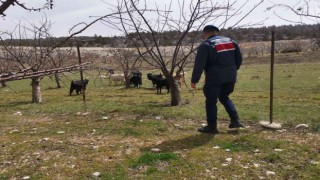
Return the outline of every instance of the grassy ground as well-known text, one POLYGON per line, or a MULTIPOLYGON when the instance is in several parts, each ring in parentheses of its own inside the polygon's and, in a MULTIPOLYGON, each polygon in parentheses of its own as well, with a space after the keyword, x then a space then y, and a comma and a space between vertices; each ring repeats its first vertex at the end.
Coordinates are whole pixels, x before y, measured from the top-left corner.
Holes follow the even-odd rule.
MULTIPOLYGON (((87 89, 87 113, 85 113, 81 96, 68 96, 68 88, 52 89, 54 83, 46 77, 42 82, 43 104, 31 104, 31 92, 28 80, 7 83, 17 94, 7 88, 0 89, 0 143, 1 147, 0 162, 0 179, 20 179, 24 178, 37 179, 215 179, 318 179, 320 175, 320 122, 320 63, 300 63, 298 64, 276 64, 275 80, 274 120, 283 124, 285 129, 278 131, 265 130, 258 125, 259 120, 268 120, 269 110, 269 67, 265 65, 244 65, 239 72, 239 79, 232 98, 237 106, 243 122, 250 127, 237 131, 228 131, 227 115, 219 104, 219 128, 221 133, 215 136, 203 134, 199 134, 196 130, 198 126, 205 122, 204 100, 201 87, 192 94, 184 86, 181 93, 185 104, 180 107, 168 107, 170 95, 165 93, 158 95, 144 76, 142 89, 125 89, 121 86, 108 86, 107 80, 94 82, 94 73, 89 71, 86 75, 90 80, 87 89), (304 123, 310 126, 306 129, 294 129, 295 126, 304 123), (94 176, 94 172, 99 172, 99 176, 94 176), (22 115, 15 115, 19 110, 22 115)), ((68 79, 75 79, 77 74, 69 74, 68 79)), ((63 81, 70 83, 64 76, 63 81)))

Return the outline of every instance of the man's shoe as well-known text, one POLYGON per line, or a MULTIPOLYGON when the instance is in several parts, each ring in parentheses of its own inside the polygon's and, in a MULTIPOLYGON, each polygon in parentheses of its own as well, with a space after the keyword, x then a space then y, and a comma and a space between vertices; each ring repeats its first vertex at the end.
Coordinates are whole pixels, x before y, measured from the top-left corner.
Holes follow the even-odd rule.
POLYGON ((219 134, 219 133, 218 129, 213 127, 207 126, 203 127, 199 127, 198 130, 199 132, 204 133, 219 134))
POLYGON ((229 127, 230 129, 235 128, 244 128, 244 124, 243 126, 240 122, 234 122, 230 124, 229 127))

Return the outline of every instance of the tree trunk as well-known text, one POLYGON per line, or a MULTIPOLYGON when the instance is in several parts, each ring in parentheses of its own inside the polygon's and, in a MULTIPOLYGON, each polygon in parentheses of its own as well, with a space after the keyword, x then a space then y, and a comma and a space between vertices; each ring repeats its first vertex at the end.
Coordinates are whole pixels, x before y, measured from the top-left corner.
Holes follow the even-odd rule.
POLYGON ((182 103, 181 95, 180 90, 179 84, 171 77, 172 78, 168 78, 169 83, 171 92, 171 106, 180 106, 182 103))
POLYGON ((34 78, 32 78, 32 84, 31 82, 32 88, 32 103, 40 103, 42 102, 41 93, 40 82, 40 78, 38 77, 34 78))
POLYGON ((130 88, 130 78, 127 76, 125 76, 125 82, 126 88, 130 88))
POLYGON ((58 73, 54 74, 56 83, 57 84, 57 88, 61 88, 60 79, 58 74, 56 74, 58 73))

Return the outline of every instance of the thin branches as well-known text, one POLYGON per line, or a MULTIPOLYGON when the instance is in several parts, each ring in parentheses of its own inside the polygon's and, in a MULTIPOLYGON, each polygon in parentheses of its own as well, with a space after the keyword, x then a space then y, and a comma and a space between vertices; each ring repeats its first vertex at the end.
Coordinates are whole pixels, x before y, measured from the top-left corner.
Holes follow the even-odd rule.
POLYGON ((82 67, 87 66, 92 63, 91 62, 87 62, 79 65, 75 65, 66 67, 58 68, 51 69, 38 71, 34 72, 29 72, 30 69, 26 69, 16 73, 12 74, 13 73, 5 74, 1 74, 0 77, 0 82, 14 81, 17 80, 27 79, 31 78, 40 77, 53 74, 61 73, 66 72, 77 71, 82 67))
POLYGON ((41 7, 36 8, 34 7, 28 7, 25 3, 21 3, 17 0, 5 0, 0 6, 0 15, 5 16, 7 16, 3 13, 11 6, 12 6, 16 5, 19 6, 24 9, 30 11, 40 11, 44 9, 52 9, 53 7, 53 0, 46 0, 46 3, 41 7))
POLYGON ((303 6, 299 7, 300 8, 295 9, 292 7, 288 5, 282 4, 276 4, 272 6, 267 8, 267 10, 270 10, 278 7, 283 8, 289 9, 290 10, 294 13, 299 16, 307 17, 318 18, 316 19, 320 18, 320 15, 316 13, 315 14, 311 14, 308 2, 305 6, 307 10, 304 11, 303 8, 303 6))
MULTIPOLYGON (((283 8, 288 10, 290 11, 300 18, 300 21, 290 19, 282 15, 280 15, 276 12, 273 13, 279 18, 285 21, 293 23, 302 24, 306 24, 305 20, 308 20, 309 22, 313 22, 319 25, 320 27, 320 2, 317 0, 303 0, 294 5, 289 5, 282 3, 277 3, 267 8, 267 12, 273 9, 283 8)), ((319 29, 316 28, 314 31, 314 44, 319 46, 320 48, 320 40, 319 29)))

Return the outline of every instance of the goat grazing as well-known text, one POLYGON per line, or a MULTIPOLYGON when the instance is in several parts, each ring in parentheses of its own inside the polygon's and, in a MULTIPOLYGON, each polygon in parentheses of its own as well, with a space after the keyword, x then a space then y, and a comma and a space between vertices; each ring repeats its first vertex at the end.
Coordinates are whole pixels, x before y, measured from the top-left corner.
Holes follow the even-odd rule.
POLYGON ((129 80, 131 85, 132 83, 134 86, 135 87, 139 88, 142 84, 142 80, 141 76, 135 75, 132 76, 132 78, 131 76, 129 80))
POLYGON ((121 83, 121 84, 125 82, 124 74, 113 74, 115 73, 110 71, 108 72, 109 76, 109 87, 113 81, 116 86, 118 81, 119 82, 121 83))
POLYGON ((168 80, 166 79, 158 78, 156 77, 152 80, 155 82, 157 91, 157 95, 158 93, 162 93, 161 92, 162 87, 163 87, 165 86, 167 90, 167 93, 169 93, 170 88, 168 80))
POLYGON ((148 72, 147 77, 151 82, 152 80, 153 87, 156 87, 155 79, 157 78, 158 79, 162 79, 162 74, 161 73, 158 75, 154 75, 150 73, 149 74, 148 72))
POLYGON ((139 88, 142 84, 142 73, 140 71, 136 70, 132 72, 132 75, 129 80, 130 84, 131 84, 135 85, 133 86, 139 88))
POLYGON ((82 93, 82 89, 86 90, 84 89, 86 89, 86 85, 88 84, 89 80, 85 79, 83 80, 83 84, 81 80, 75 80, 77 81, 72 80, 71 82, 69 95, 71 96, 72 93, 75 89, 78 96, 80 92, 81 93, 82 93))

